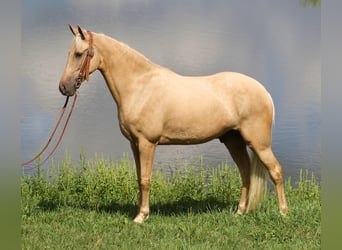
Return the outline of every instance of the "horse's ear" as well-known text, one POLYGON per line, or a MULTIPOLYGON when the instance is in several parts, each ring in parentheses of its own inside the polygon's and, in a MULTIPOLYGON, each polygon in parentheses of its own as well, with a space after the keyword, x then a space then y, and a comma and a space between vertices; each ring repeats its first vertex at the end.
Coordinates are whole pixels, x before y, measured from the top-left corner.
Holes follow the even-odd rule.
POLYGON ((74 36, 76 36, 77 32, 77 31, 74 27, 73 28, 71 24, 68 24, 69 27, 74 36))
POLYGON ((78 31, 82 39, 82 40, 86 40, 87 36, 86 35, 86 31, 84 30, 78 25, 77 28, 78 26, 78 31))

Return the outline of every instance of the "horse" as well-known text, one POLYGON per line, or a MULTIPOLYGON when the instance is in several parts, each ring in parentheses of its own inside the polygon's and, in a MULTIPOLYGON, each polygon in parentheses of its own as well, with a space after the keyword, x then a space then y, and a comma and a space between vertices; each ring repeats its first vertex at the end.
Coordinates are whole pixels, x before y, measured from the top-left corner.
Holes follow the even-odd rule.
POLYGON ((66 96, 73 96, 83 81, 88 80, 90 74, 97 70, 101 72, 117 106, 119 126, 122 133, 129 141, 134 157, 139 187, 139 210, 133 221, 138 224, 143 223, 150 215, 149 196, 152 174, 152 168, 155 150, 157 145, 170 145, 174 144, 183 145, 204 143, 217 138, 226 146, 238 168, 242 181, 241 194, 236 213, 239 215, 255 211, 264 193, 266 173, 268 172, 275 187, 278 198, 280 214, 286 216, 288 211, 283 182, 282 167, 276 158, 271 147, 271 135, 275 112, 272 98, 263 85, 256 80, 246 75, 235 72, 222 72, 207 76, 182 76, 162 66, 155 64, 140 53, 121 42, 101 33, 90 32, 79 26, 75 27, 68 25, 74 37, 63 74, 59 83, 59 91, 66 96), (247 148, 251 148, 249 154, 247 148))

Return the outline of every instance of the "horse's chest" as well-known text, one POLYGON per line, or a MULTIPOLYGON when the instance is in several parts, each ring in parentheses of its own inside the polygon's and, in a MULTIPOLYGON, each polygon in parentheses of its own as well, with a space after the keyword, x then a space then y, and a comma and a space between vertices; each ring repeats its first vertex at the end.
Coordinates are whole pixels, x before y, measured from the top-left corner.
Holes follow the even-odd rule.
POLYGON ((136 127, 138 127, 138 120, 136 119, 132 119, 133 115, 127 115, 126 113, 122 112, 120 112, 119 115, 119 125, 122 133, 128 140, 132 141, 136 139, 137 137, 137 131, 140 130, 136 127))
POLYGON ((127 139, 131 141, 133 139, 132 136, 133 138, 130 128, 129 123, 122 118, 121 119, 119 115, 119 123, 120 129, 122 133, 127 139))

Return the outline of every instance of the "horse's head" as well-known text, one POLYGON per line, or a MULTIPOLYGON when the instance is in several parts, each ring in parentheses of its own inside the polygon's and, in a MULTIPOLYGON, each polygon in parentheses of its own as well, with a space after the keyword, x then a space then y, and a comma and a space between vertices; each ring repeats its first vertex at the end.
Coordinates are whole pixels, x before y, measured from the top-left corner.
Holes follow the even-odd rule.
POLYGON ((77 29, 69 25, 71 31, 75 37, 72 44, 71 48, 69 51, 66 65, 62 76, 59 85, 59 89, 62 94, 68 96, 73 96, 84 80, 88 80, 89 75, 97 69, 99 65, 100 61, 100 57, 96 51, 96 47, 93 43, 93 34, 83 29, 78 26, 77 29))

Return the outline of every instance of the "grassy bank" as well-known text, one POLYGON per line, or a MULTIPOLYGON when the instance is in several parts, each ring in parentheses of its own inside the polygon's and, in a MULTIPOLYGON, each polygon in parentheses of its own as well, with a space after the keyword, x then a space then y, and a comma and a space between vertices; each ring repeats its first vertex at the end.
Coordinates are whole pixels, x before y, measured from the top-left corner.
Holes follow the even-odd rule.
POLYGON ((321 212, 320 188, 313 174, 303 171, 297 183, 286 182, 286 190, 290 211, 289 215, 285 219, 280 216, 277 207, 277 200, 273 192, 268 192, 263 202, 255 214, 235 217, 235 212, 240 193, 240 179, 237 169, 224 164, 215 168, 198 167, 191 164, 184 164, 167 177, 161 170, 157 170, 154 174, 151 190, 151 217, 144 225, 136 225, 131 222, 137 211, 138 190, 134 165, 126 156, 119 161, 109 161, 103 158, 87 161, 83 155, 78 165, 73 165, 69 159, 53 167, 47 172, 39 171, 36 175, 23 177, 21 186, 22 200, 22 249, 210 249, 319 249, 321 230, 320 216, 321 212))

